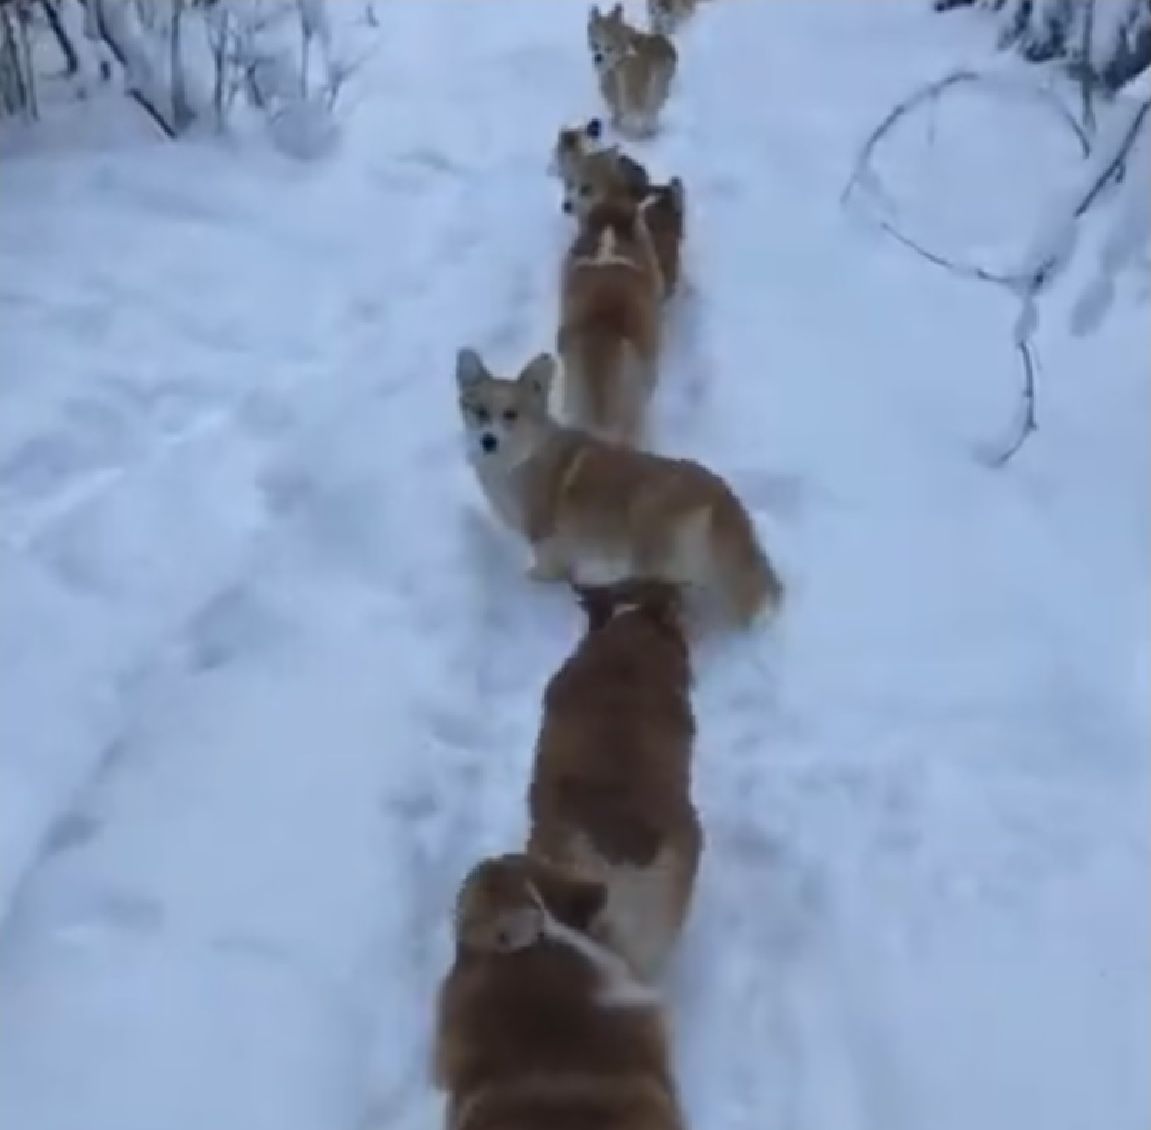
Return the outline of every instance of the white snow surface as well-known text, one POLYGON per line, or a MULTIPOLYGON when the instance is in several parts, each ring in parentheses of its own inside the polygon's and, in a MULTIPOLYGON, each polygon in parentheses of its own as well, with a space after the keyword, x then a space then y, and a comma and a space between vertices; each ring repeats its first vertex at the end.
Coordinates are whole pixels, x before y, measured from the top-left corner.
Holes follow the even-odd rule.
MULTIPOLYGON (((340 146, 318 161, 296 163, 257 138, 162 143, 126 100, 103 94, 6 138, 0 210, 0 334, 5 358, 0 437, 0 1125, 18 1130, 416 1130, 441 1118, 427 1064, 434 991, 447 963, 449 909, 462 872, 483 853, 517 848, 542 686, 576 641, 581 620, 567 594, 524 578, 524 551, 495 527, 461 454, 451 360, 465 343, 505 370, 553 343, 558 260, 569 228, 546 164, 557 125, 599 109, 576 0, 379 1, 371 56, 350 84, 340 146)), ((696 652, 697 796, 707 831, 706 862, 671 993, 680 1079, 691 1126, 709 1130, 1143 1130, 1151 1116, 1148 953, 1149 543, 1146 285, 1121 291, 1097 334, 1074 338, 1062 290, 1043 299, 1039 430, 1005 469, 982 455, 1012 420, 1019 388, 1011 296, 939 271, 838 204, 859 143, 895 100, 950 68, 987 62, 985 37, 915 0, 715 0, 683 34, 683 72, 661 136, 640 151, 658 175, 681 174, 689 190, 690 244, 658 398, 658 445, 722 470, 745 498, 790 587, 779 623, 751 635, 714 637, 696 652)), ((918 232, 942 224, 971 259, 1028 234, 1048 185, 1066 182, 1075 147, 1024 105, 955 100, 888 152, 883 176, 918 232)), ((1072 297, 1097 253, 1068 268, 1072 297)))

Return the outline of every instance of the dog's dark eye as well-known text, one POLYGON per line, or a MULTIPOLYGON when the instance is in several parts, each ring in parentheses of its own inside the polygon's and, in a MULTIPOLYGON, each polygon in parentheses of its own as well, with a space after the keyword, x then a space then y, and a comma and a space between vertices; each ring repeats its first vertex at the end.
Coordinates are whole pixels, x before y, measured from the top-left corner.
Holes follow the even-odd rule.
POLYGON ((578 192, 579 196, 584 199, 589 198, 592 194, 592 190, 591 185, 580 185, 578 192))
POLYGON ((485 424, 490 420, 490 412, 485 408, 481 406, 472 408, 473 416, 478 423, 485 424))
POLYGON ((514 423, 518 417, 518 411, 514 409, 508 409, 503 412, 503 420, 508 423, 514 423))

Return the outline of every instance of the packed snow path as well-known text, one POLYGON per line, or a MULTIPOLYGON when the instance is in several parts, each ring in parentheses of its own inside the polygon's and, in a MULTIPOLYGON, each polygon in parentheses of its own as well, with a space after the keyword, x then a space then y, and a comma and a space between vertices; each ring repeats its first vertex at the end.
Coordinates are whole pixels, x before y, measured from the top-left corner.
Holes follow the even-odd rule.
MULTIPOLYGON (((544 169, 557 124, 599 109, 583 41, 585 4, 557 0, 379 3, 379 51, 356 80, 356 110, 339 153, 311 166, 260 153, 123 138, 102 149, 59 148, 6 158, 0 216, 0 334, 11 357, 0 427, 2 600, 0 728, 0 1124, 27 1130, 413 1130, 438 1124, 426 1041, 456 881, 475 858, 517 844, 541 689, 580 628, 570 599, 524 580, 522 555, 492 525, 460 453, 451 357, 466 342, 506 369, 553 341, 557 262, 568 228, 544 169)), ((698 793, 708 835, 706 864, 675 984, 675 1015, 685 1101, 697 1130, 1142 1130, 1147 1118, 1146 742, 1147 405, 1142 308, 1124 309, 1085 343, 1049 329, 1041 432, 1008 471, 990 471, 977 450, 1010 417, 1017 378, 1006 338, 1014 310, 878 239, 837 204, 857 143, 897 97, 987 47, 916 3, 715 0, 683 38, 684 72, 661 139, 644 151, 656 172, 686 179, 691 245, 659 402, 661 446, 710 461, 744 494, 791 585, 786 615, 762 635, 713 641, 697 655, 698 793)), ((1010 168, 985 160, 943 210, 1016 213, 1067 155, 1039 129, 1000 140, 1010 168)), ((971 134, 991 146, 997 114, 973 104, 971 134)))

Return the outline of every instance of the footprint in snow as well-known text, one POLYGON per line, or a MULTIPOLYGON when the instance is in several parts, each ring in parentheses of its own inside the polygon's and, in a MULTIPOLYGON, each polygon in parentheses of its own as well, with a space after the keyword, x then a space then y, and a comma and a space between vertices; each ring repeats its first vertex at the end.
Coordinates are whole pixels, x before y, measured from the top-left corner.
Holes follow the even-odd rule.
POLYGON ((59 938, 70 943, 84 944, 105 941, 117 935, 149 936, 161 930, 167 916, 161 902, 150 896, 127 890, 109 889, 97 892, 76 912, 59 923, 53 932, 59 938))

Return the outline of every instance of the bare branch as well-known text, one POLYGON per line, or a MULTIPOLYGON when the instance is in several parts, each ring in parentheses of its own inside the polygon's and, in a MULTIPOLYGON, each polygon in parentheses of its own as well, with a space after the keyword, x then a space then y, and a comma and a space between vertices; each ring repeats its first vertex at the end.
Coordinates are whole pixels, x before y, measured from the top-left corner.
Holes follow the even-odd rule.
POLYGON ((1036 98, 1052 108, 1075 136, 1085 157, 1089 151, 1090 143, 1081 126, 1058 98, 1046 91, 1028 84, 1012 82, 1005 75, 967 70, 959 70, 951 73, 917 90, 895 106, 875 128, 865 141, 858 154, 850 177, 841 195, 841 203, 845 203, 865 173, 869 173, 872 157, 878 144, 904 116, 926 103, 934 103, 947 91, 960 85, 983 83, 997 84, 1036 98))
POLYGON ((65 60, 65 76, 72 76, 79 71, 79 58, 75 48, 60 18, 59 13, 53 0, 41 0, 41 6, 50 29, 65 60))
POLYGON ((993 466, 1004 467, 1022 447, 1030 435, 1037 430, 1036 407, 1036 361, 1029 341, 1022 340, 1017 343, 1017 350, 1021 359, 1023 370, 1023 388, 1021 396, 1021 406, 1020 421, 1015 435, 1002 452, 991 460, 993 466))
MULTIPOLYGON (((1006 77, 970 70, 958 70, 922 87, 891 109, 864 142, 840 199, 845 206, 855 190, 866 184, 872 197, 879 195, 879 181, 870 167, 876 148, 901 119, 923 106, 935 107, 946 92, 959 86, 980 83, 996 83, 1036 97, 1054 110, 1075 137, 1083 157, 1090 153, 1090 145, 1087 134, 1060 100, 1034 86, 1008 83, 1006 77)), ((1058 262, 1058 254, 1050 253, 1038 264, 1016 273, 1005 273, 952 259, 918 242, 885 216, 872 212, 871 219, 895 241, 934 265, 969 281, 991 283, 1023 296, 1027 304, 1042 287, 1058 262)), ((1006 466, 1036 429, 1035 359, 1028 332, 1024 330, 1016 337, 1015 348, 1022 360, 1023 378, 1021 422, 1016 434, 1002 454, 992 459, 993 466, 1006 466)), ((1104 174, 1105 183, 1114 174, 1104 174)))

